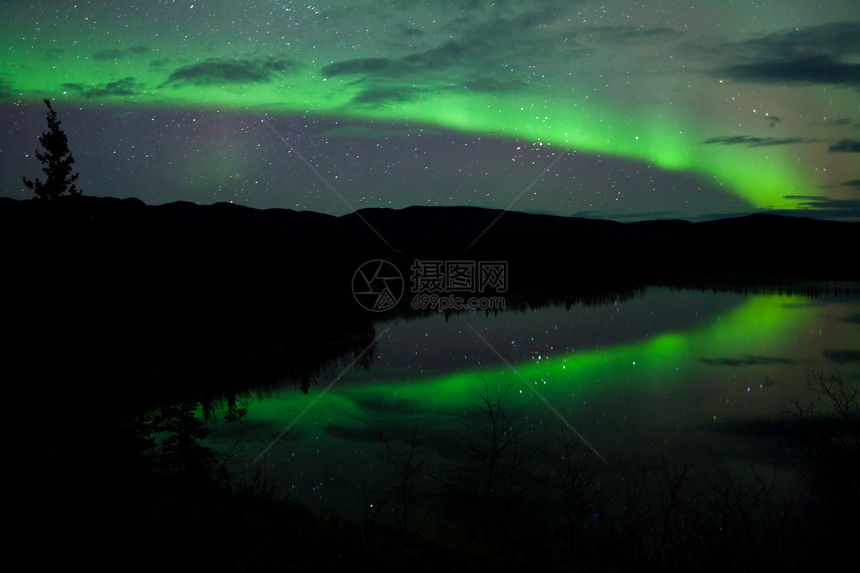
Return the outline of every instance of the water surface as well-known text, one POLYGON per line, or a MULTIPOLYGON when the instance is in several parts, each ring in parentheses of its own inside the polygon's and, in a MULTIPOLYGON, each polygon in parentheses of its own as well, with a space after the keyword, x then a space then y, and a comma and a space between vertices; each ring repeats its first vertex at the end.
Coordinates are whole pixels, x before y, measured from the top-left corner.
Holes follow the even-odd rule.
POLYGON ((641 296, 600 306, 557 306, 493 314, 475 313, 396 320, 376 324, 378 339, 369 368, 341 366, 317 378, 307 395, 292 387, 248 398, 246 418, 234 424, 215 423, 212 444, 235 453, 233 469, 238 477, 263 470, 283 491, 313 505, 352 511, 372 503, 376 491, 393 474, 385 452, 405 451, 413 439, 429 467, 464 458, 471 434, 487 426, 479 413, 483 395, 500 403, 510 427, 524 427, 519 437, 527 445, 551 444, 566 432, 603 471, 635 467, 653 467, 665 461, 688 464, 717 459, 783 466, 790 462, 777 431, 779 415, 795 401, 810 398, 806 384, 810 371, 841 372, 852 381, 860 378, 860 299, 856 297, 821 297, 681 291, 653 288, 641 296))

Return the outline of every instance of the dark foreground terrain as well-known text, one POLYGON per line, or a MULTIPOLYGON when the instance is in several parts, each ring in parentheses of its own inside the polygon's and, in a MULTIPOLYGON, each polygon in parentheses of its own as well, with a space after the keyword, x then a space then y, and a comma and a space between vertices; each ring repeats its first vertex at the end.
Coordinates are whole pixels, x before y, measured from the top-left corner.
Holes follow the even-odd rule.
MULTIPOLYGON (((374 337, 374 321, 384 315, 361 309, 351 292, 354 272, 365 261, 381 258, 398 266, 408 289, 414 260, 504 261, 509 266, 504 295, 511 307, 629 295, 650 284, 723 289, 766 288, 802 291, 843 286, 860 278, 860 267, 851 259, 860 235, 860 224, 762 215, 708 222, 658 221, 628 224, 466 208, 418 208, 364 211, 341 217, 285 210, 260 211, 226 204, 203 206, 181 203, 150 207, 136 200, 82 197, 52 202, 0 200, 0 235, 2 239, 3 379, 10 392, 14 470, 28 509, 18 519, 32 559, 112 569, 276 570, 512 570, 539 564, 541 569, 682 569, 692 564, 661 558, 628 544, 645 538, 603 531, 601 552, 618 553, 609 560, 542 532, 527 539, 492 536, 450 523, 434 523, 421 530, 377 528, 268 499, 258 488, 231 492, 217 460, 198 442, 206 433, 193 414, 200 405, 225 404, 231 413, 237 392, 291 381, 303 385, 326 364, 359 356, 374 337)), ((835 539, 842 545, 796 553, 798 568, 830 564, 843 556, 852 526, 834 507, 857 508, 856 401, 850 401, 847 449, 848 487, 839 488, 841 502, 814 513, 815 540, 835 539)), ((735 546, 762 538, 742 529, 762 526, 750 521, 725 537, 726 551, 753 555, 757 548, 735 546)), ((797 522, 792 533, 761 550, 773 553, 798 538, 797 522)), ((414 315, 405 298, 389 314, 414 315)))

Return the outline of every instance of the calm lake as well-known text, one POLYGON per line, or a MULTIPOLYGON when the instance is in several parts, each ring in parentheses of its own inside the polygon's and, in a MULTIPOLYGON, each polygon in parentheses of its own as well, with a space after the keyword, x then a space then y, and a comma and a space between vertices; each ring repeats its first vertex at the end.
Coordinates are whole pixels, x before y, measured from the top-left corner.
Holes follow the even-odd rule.
POLYGON ((860 295, 812 296, 721 293, 650 288, 639 296, 599 306, 572 305, 488 314, 478 312, 378 322, 369 367, 351 366, 349 359, 317 378, 306 395, 294 386, 245 398, 246 416, 230 425, 213 416, 209 444, 234 455, 231 469, 239 482, 255 474, 280 491, 312 506, 338 509, 346 513, 366 512, 398 478, 399 460, 420 459, 428 480, 475 454, 493 420, 479 409, 500 400, 497 418, 517 440, 523 464, 540 464, 540 456, 525 456, 546 444, 571 443, 599 474, 633 468, 654 468, 668 460, 671 464, 693 464, 716 460, 779 468, 791 466, 777 429, 779 414, 798 400, 809 400, 809 371, 840 372, 850 381, 860 380, 860 295))

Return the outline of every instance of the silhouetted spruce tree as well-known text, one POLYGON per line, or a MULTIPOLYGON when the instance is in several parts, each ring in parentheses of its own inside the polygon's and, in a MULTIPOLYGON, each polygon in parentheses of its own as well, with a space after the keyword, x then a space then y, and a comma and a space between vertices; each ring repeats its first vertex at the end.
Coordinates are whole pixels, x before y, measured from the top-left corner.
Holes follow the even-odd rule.
POLYGON ((24 177, 23 181, 26 187, 34 191, 37 199, 56 199, 65 194, 72 196, 79 196, 82 192, 76 188, 74 182, 78 177, 77 173, 72 174, 72 166, 74 159, 70 152, 65 132, 59 127, 61 123, 57 118, 57 114, 53 109, 49 100, 45 99, 44 101, 48 108, 47 119, 49 129, 40 136, 39 141, 45 152, 35 151, 36 156, 43 165, 42 169, 47 179, 43 182, 37 178, 34 182, 24 177))

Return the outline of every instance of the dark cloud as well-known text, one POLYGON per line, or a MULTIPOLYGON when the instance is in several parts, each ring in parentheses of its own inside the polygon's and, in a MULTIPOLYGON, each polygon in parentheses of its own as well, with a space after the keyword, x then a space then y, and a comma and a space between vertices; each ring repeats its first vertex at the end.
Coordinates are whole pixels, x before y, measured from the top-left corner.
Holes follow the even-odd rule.
POLYGON ((789 195, 787 196, 783 196, 784 199, 791 200, 816 201, 825 201, 829 199, 825 196, 815 195, 789 195))
POLYGON ((860 64, 843 63, 826 56, 811 56, 790 60, 770 61, 732 66, 722 69, 720 73, 736 80, 778 84, 833 84, 860 85, 860 64))
POLYGON ((289 60, 263 59, 265 60, 211 58, 198 63, 182 67, 172 72, 164 85, 184 84, 207 85, 241 84, 266 82, 281 74, 292 72, 296 68, 296 64, 289 60))
POLYGON ((357 124, 359 125, 350 125, 333 127, 319 133, 317 137, 324 138, 353 139, 372 139, 377 140, 382 138, 399 137, 405 137, 425 135, 434 135, 438 133, 436 130, 424 127, 408 128, 378 128, 367 125, 357 124))
POLYGON ((409 69, 413 69, 430 70, 450 67, 462 63, 465 57, 473 51, 476 41, 473 40, 469 42, 453 41, 447 42, 441 46, 426 51, 408 55, 401 59, 399 62, 409 69))
POLYGON ((848 127, 854 129, 860 128, 860 121, 855 121, 851 119, 847 118, 838 118, 830 120, 822 121, 817 121, 810 123, 813 125, 822 125, 830 127, 848 127))
POLYGON ((154 69, 158 69, 167 67, 172 61, 168 58, 158 58, 149 61, 149 67, 154 69))
POLYGON ((76 83, 67 83, 62 86, 66 90, 75 92, 82 95, 87 98, 102 97, 128 97, 138 95, 144 91, 144 86, 132 77, 127 77, 117 81, 108 83, 101 87, 91 87, 76 83))
POLYGON ((759 56, 783 56, 789 59, 796 59, 806 55, 828 55, 836 57, 860 54, 860 21, 831 23, 789 30, 770 34, 744 42, 740 44, 744 52, 754 57, 759 56))
POLYGON ((150 48, 143 46, 138 46, 126 49, 100 50, 95 52, 92 56, 93 59, 99 61, 110 61, 120 59, 132 55, 143 55, 151 52, 150 48))
POLYGON ((385 87, 373 87, 363 90, 353 98, 352 103, 357 104, 369 104, 378 105, 391 102, 405 102, 415 99, 421 95, 422 90, 413 87, 405 86, 387 86, 385 87))
POLYGON ((860 313, 855 313, 857 314, 850 315, 840 319, 843 323, 844 322, 852 324, 860 324, 860 313))
POLYGON ((860 362, 860 351, 856 350, 835 350, 833 351, 827 351, 823 352, 824 357, 829 360, 838 364, 844 364, 854 362, 860 362))
POLYGON ((736 63, 715 71, 718 75, 727 76, 736 80, 770 84, 811 84, 860 85, 860 64, 855 63, 860 50, 860 22, 846 22, 828 24, 771 34, 743 42, 726 44, 719 48, 728 53, 736 63))
MULTIPOLYGON (((418 7, 430 8, 434 11, 438 11, 444 9, 450 9, 451 5, 448 0, 399 0, 390 4, 390 10, 396 10, 412 12, 418 7)), ((519 3, 514 0, 459 0, 456 4, 458 11, 467 12, 473 12, 495 7, 496 9, 514 6, 519 3)))
POLYGON ((838 219, 853 219, 860 218, 860 199, 834 199, 822 196, 789 195, 783 197, 786 199, 800 201, 799 206, 802 210, 801 215, 805 210, 809 216, 809 210, 813 211, 815 216, 820 217, 838 219))
POLYGON ((835 152, 839 152, 860 153, 860 141, 856 140, 847 139, 843 139, 838 142, 828 147, 828 151, 835 152))
POLYGON ((474 80, 465 82, 462 87, 469 90, 488 93, 505 93, 524 87, 524 82, 518 80, 504 81, 500 81, 493 78, 478 78, 474 80))
MULTIPOLYGON (((381 443, 386 429, 390 432, 394 430, 393 426, 383 427, 376 423, 373 427, 360 427, 348 426, 337 424, 330 424, 324 427, 324 432, 328 435, 338 439, 366 443, 381 443)), ((399 427, 395 430, 402 430, 399 427)))
POLYGON ((768 137, 740 136, 722 136, 706 139, 703 143, 708 144, 733 145, 745 145, 749 147, 756 147, 784 145, 803 143, 814 143, 819 140, 814 139, 792 138, 779 139, 768 137))
POLYGON ((577 38, 590 41, 596 41, 600 43, 610 43, 614 45, 630 43, 638 41, 657 41, 663 39, 672 39, 684 36, 685 32, 664 27, 648 28, 633 26, 587 26, 577 30, 577 38))
POLYGON ((731 358, 701 359, 701 362, 711 365, 722 366, 731 366, 735 367, 740 366, 763 365, 780 364, 792 365, 798 363, 795 360, 771 357, 751 355, 745 355, 740 358, 731 358))
POLYGON ((383 417, 392 417, 415 416, 421 413, 423 409, 421 402, 401 399, 393 400, 386 396, 374 395, 356 398, 355 403, 358 407, 365 411, 372 419, 377 420, 383 417))
MULTIPOLYGON (((782 444, 778 448, 768 447, 767 460, 783 467, 799 469, 806 465, 806 461, 790 448, 785 448, 785 444, 796 443, 798 438, 808 437, 810 427, 808 419, 791 415, 772 415, 767 417, 726 418, 700 426, 702 430, 737 437, 739 443, 758 439, 770 441, 773 445, 782 444)), ((835 436, 844 430, 835 417, 830 417, 823 413, 816 419, 817 429, 835 436)), ((733 453, 741 457, 746 455, 744 449, 739 448, 733 453)), ((758 463, 762 463, 762 457, 758 452, 752 460, 758 463)))
POLYGON ((857 180, 850 180, 843 183, 842 182, 842 186, 853 187, 856 189, 860 190, 860 179, 855 179, 857 180))
MULTIPOLYGON (((363 58, 335 62, 322 68, 321 72, 325 77, 360 76, 359 81, 365 82, 368 86, 355 97, 351 103, 376 105, 381 103, 409 101, 421 96, 426 90, 414 85, 396 85, 411 77, 426 77, 429 72, 439 71, 443 72, 456 67, 461 68, 465 77, 459 82, 457 89, 463 88, 481 92, 494 93, 509 92, 523 87, 524 83, 516 79, 500 81, 484 75, 487 65, 484 56, 486 38, 478 36, 465 41, 451 40, 437 47, 409 54, 397 59, 381 58, 363 58), (477 62, 485 62, 478 67, 477 62)), ((521 26, 529 26, 533 21, 527 18, 517 24, 521 26)))
MULTIPOLYGON (((382 414, 387 416, 385 420, 374 418, 373 425, 364 425, 329 424, 324 427, 325 434, 338 439, 369 444, 376 444, 381 445, 387 442, 395 442, 402 439, 407 435, 411 437, 411 429, 407 430, 410 434, 405 434, 404 422, 394 416, 388 417, 386 412, 382 414)), ((422 437, 422 444, 426 447, 431 445, 424 443, 428 437, 422 437)), ((356 424, 362 423, 356 419, 356 424)), ((402 415, 407 416, 408 412, 402 415)))
POLYGON ((833 126, 839 127, 846 126, 850 126, 855 128, 860 127, 860 122, 855 122, 850 119, 846 118, 838 118, 827 123, 833 126))
POLYGON ((511 18, 495 17, 489 19, 474 28, 469 28, 463 38, 470 38, 481 45, 487 45, 491 46, 495 43, 506 42, 512 42, 511 48, 516 49, 517 45, 522 45, 524 39, 520 37, 522 33, 527 33, 546 24, 551 24, 555 22, 557 15, 557 9, 549 5, 545 5, 540 10, 522 13, 511 18), (480 37, 473 36, 478 33, 480 37))
POLYGON ((394 78, 406 75, 414 72, 425 73, 430 70, 447 68, 463 61, 464 57, 470 50, 469 45, 454 41, 450 41, 441 46, 428 50, 411 54, 395 60, 384 58, 368 58, 348 60, 333 63, 326 66, 321 70, 322 74, 328 77, 335 77, 345 75, 358 75, 375 77, 394 78))
POLYGON ((372 58, 354 59, 331 63, 321 69, 322 74, 328 77, 355 75, 370 80, 402 80, 411 76, 425 78, 430 72, 457 69, 462 82, 478 82, 492 64, 493 60, 514 52, 521 54, 535 49, 541 35, 534 33, 536 28, 553 20, 554 15, 549 9, 536 12, 529 12, 508 18, 495 17, 476 23, 472 18, 464 18, 454 37, 435 47, 411 53, 395 59, 383 58, 372 58))
POLYGON ((102 50, 95 52, 91 57, 95 60, 113 60, 123 57, 124 51, 122 50, 102 50))
POLYGON ((360 75, 371 74, 388 71, 394 66, 394 62, 387 58, 360 58, 333 63, 324 67, 321 71, 324 76, 329 77, 335 77, 345 75, 360 75))
MULTIPOLYGON (((391 418, 384 420, 374 419, 373 425, 367 425, 356 419, 356 425, 338 424, 333 423, 325 426, 323 432, 327 435, 337 439, 368 445, 377 445, 381 447, 387 444, 396 449, 413 436, 413 429, 405 424, 401 419, 391 418)), ((461 454, 461 444, 449 435, 435 430, 422 427, 420 436, 415 436, 424 452, 435 452, 449 458, 461 454)))

